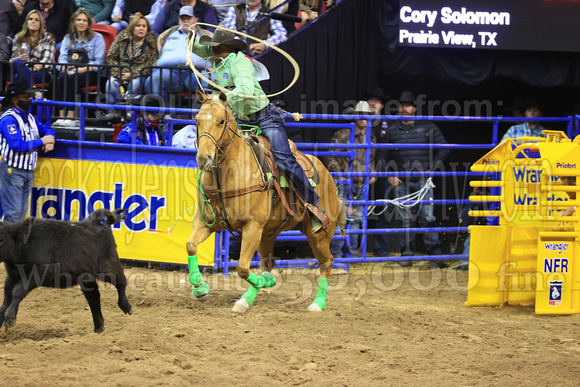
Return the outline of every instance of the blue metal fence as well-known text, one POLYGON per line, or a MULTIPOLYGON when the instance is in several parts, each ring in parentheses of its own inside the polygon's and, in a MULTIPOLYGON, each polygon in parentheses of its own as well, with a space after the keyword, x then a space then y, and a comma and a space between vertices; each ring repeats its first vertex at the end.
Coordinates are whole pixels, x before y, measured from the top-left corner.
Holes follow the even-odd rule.
MULTIPOLYGON (((371 121, 376 119, 387 120, 398 120, 400 116, 323 115, 315 114, 303 114, 304 119, 320 121, 333 120, 344 120, 349 122, 341 123, 316 122, 300 123, 288 122, 287 127, 308 128, 319 130, 334 130, 346 128, 350 129, 352 143, 348 145, 349 150, 338 152, 331 149, 344 149, 346 144, 328 143, 296 143, 303 152, 319 156, 347 156, 352 160, 357 153, 356 149, 365 149, 365 160, 371 160, 371 149, 389 148, 468 149, 492 149, 497 145, 499 137, 499 123, 528 121, 565 123, 567 135, 571 138, 580 131, 580 115, 575 117, 545 117, 532 119, 517 117, 458 117, 416 116, 413 120, 469 122, 489 122, 492 127, 490 143, 478 144, 371 144, 371 121), (354 144, 355 127, 351 122, 355 119, 367 119, 366 139, 364 144, 354 144)), ((353 263, 392 261, 466 259, 468 254, 418 256, 406 257, 391 256, 387 257, 368 257, 367 252, 367 236, 379 234, 421 233, 429 232, 454 233, 467 231, 467 227, 423 227, 403 229, 399 228, 369 228, 368 219, 368 207, 374 205, 386 206, 385 202, 369 199, 369 177, 411 176, 432 177, 480 177, 485 174, 481 172, 454 171, 371 172, 368 161, 364 173, 346 172, 332 173, 335 180, 352 185, 352 178, 357 177, 365 177, 363 200, 345 200, 346 204, 364 207, 360 230, 346 229, 347 235, 361 235, 361 257, 335 258, 336 266, 348 269, 348 264, 353 263)), ((87 109, 104 109, 103 105, 87 103, 76 103, 45 101, 35 101, 38 118, 50 125, 52 107, 73 107, 80 108, 80 121, 78 149, 135 149, 131 145, 117 144, 104 144, 85 141, 85 121, 87 109)), ((168 119, 167 124, 169 140, 165 147, 153 147, 145 146, 139 149, 151 155, 157 155, 161 161, 166 154, 192 159, 194 151, 169 148, 174 125, 194 123, 192 120, 168 119)), ((230 261, 229 234, 222 232, 216 243, 216 252, 215 269, 222 270, 226 275, 230 267, 237 265, 237 261, 230 261)), ((132 112, 132 119, 135 125, 137 113, 146 111, 156 111, 156 108, 126 105, 106 105, 106 108, 132 112)), ((316 267, 316 259, 276 260, 276 265, 285 267, 296 266, 316 267)), ((419 202, 438 206, 449 205, 459 205, 467 203, 469 199, 432 199, 419 202)), ((303 241, 307 239, 297 231, 282 232, 277 241, 303 241)), ((178 108, 159 108, 160 111, 171 114, 182 114, 190 116, 196 114, 198 110, 178 108)), ((336 233, 334 238, 348 239, 336 233)), ((252 265, 259 265, 256 255, 252 265)), ((74 157, 85 157, 79 151, 74 157)))

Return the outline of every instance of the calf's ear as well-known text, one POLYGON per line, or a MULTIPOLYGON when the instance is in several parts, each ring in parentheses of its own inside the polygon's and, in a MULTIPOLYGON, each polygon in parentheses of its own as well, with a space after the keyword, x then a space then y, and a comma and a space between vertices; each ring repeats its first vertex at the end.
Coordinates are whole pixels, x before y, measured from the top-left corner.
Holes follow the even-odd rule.
POLYGON ((30 237, 32 231, 32 227, 35 220, 35 218, 31 217, 29 217, 22 222, 22 226, 21 230, 22 234, 22 238, 23 244, 27 243, 30 237))

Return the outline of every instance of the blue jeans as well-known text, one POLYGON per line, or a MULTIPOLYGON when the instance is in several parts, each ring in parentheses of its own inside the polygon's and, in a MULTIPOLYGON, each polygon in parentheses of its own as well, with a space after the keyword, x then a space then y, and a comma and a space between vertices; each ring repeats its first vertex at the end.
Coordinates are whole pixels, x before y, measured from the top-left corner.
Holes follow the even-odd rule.
POLYGON ((20 59, 16 59, 12 62, 12 66, 14 70, 14 82, 22 80, 30 87, 32 87, 34 82, 34 84, 47 83, 51 81, 51 76, 49 71, 45 71, 43 76, 43 71, 38 71, 34 72, 20 59))
POLYGON ((151 76, 146 79, 145 86, 146 92, 154 94, 161 95, 165 103, 169 103, 169 94, 184 92, 189 92, 193 93, 200 88, 191 70, 188 68, 183 70, 177 69, 154 69, 151 76))
POLYGON ((0 163, 0 198, 4 215, 4 222, 17 222, 25 218, 28 207, 28 202, 34 180, 34 172, 13 168, 9 168, 6 162, 3 159, 0 163))
POLYGON ((111 25, 117 29, 117 33, 119 33, 123 30, 128 27, 128 22, 124 20, 119 21, 121 22, 113 22, 111 25))
MULTIPOLYGON (((436 219, 433 213, 433 205, 428 205, 421 204, 408 208, 402 208, 396 207, 395 213, 403 228, 410 228, 417 224, 420 227, 428 227, 433 225, 436 219)), ((412 182, 403 180, 403 183, 393 188, 394 196, 397 198, 419 191, 425 184, 427 180, 423 180, 416 182, 412 182)), ((415 233, 404 233, 399 235, 399 244, 402 256, 410 256, 414 255, 415 243, 415 233)), ((423 235, 423 239, 426 250, 430 253, 441 245, 439 238, 438 233, 434 232, 428 232, 423 235)), ((422 200, 427 200, 427 197, 422 200)))
MULTIPOLYGON (((348 221, 347 225, 347 229, 354 230, 359 230, 361 227, 363 206, 353 206, 347 205, 347 218, 353 219, 348 221)), ((353 186, 349 196, 348 187, 345 183, 337 187, 339 198, 343 200, 363 200, 364 187, 353 186)), ((330 243, 330 249, 334 258, 343 258, 343 249, 346 243, 344 240, 340 240, 332 239, 330 243)), ((349 235, 347 237, 349 242, 347 246, 349 253, 353 256, 357 256, 357 251, 359 244, 359 239, 360 235, 349 235)), ((337 223, 337 231, 341 228, 337 223)))
MULTIPOLYGON (((390 249, 389 234, 375 234, 374 238, 375 256, 390 256, 390 249)), ((386 178, 381 177, 377 179, 375 186, 376 200, 383 199, 387 199, 390 186, 386 178)), ((390 221, 388 217, 389 213, 389 209, 380 214, 375 222, 375 228, 383 229, 384 228, 390 228, 390 221)), ((377 206, 374 213, 380 212, 385 207, 377 206)))
POLYGON ((286 132, 284 116, 281 110, 270 103, 259 116, 247 122, 241 122, 245 124, 255 125, 260 127, 264 136, 271 142, 273 154, 277 164, 281 171, 303 196, 307 203, 316 204, 321 200, 315 191, 302 168, 296 160, 290 149, 286 132))
MULTIPOLYGON (((117 78, 111 76, 109 80, 106 85, 107 103, 111 104, 115 104, 119 100, 119 96, 121 85, 121 80, 117 78)), ((141 82, 143 78, 139 77, 134 78, 128 86, 127 93, 130 94, 144 94, 141 86, 141 82)))

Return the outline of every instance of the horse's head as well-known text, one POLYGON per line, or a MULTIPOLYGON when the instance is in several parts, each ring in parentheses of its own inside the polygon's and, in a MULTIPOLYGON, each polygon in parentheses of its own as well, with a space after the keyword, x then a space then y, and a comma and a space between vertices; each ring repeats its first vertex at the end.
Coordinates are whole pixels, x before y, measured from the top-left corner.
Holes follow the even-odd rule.
POLYGON ((197 123, 198 148, 197 155, 197 159, 198 167, 203 170, 207 170, 218 164, 232 142, 237 130, 237 126, 232 112, 227 104, 227 97, 223 92, 218 95, 209 96, 199 91, 196 94, 198 99, 202 104, 199 112, 196 117, 197 123))

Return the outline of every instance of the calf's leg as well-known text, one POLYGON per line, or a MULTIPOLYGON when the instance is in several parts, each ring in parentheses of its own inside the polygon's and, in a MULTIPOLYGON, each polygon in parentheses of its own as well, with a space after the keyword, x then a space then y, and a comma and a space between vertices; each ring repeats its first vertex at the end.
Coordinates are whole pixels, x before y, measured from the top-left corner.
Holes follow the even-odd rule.
POLYGON ((118 305, 121 310, 126 314, 132 314, 132 306, 129 301, 126 295, 126 290, 127 282, 122 265, 119 260, 118 256, 115 256, 110 259, 106 269, 107 274, 103 277, 104 281, 110 283, 116 287, 118 294, 118 305))
POLYGON ((35 288, 32 283, 28 283, 28 287, 25 287, 24 283, 19 279, 14 286, 12 290, 12 300, 9 306, 5 315, 4 325, 7 330, 13 327, 15 324, 16 319, 20 302, 24 299, 29 292, 35 288))
POLYGON ((0 308, 0 328, 3 324, 4 320, 6 311, 10 305, 12 301, 12 292, 15 285, 15 280, 8 276, 5 281, 4 288, 4 299, 3 304, 0 308))
POLYGON ((94 327, 94 333, 100 333, 104 331, 104 319, 101 312, 100 295, 96 281, 91 282, 87 281, 81 283, 81 289, 88 303, 93 317, 94 327))

